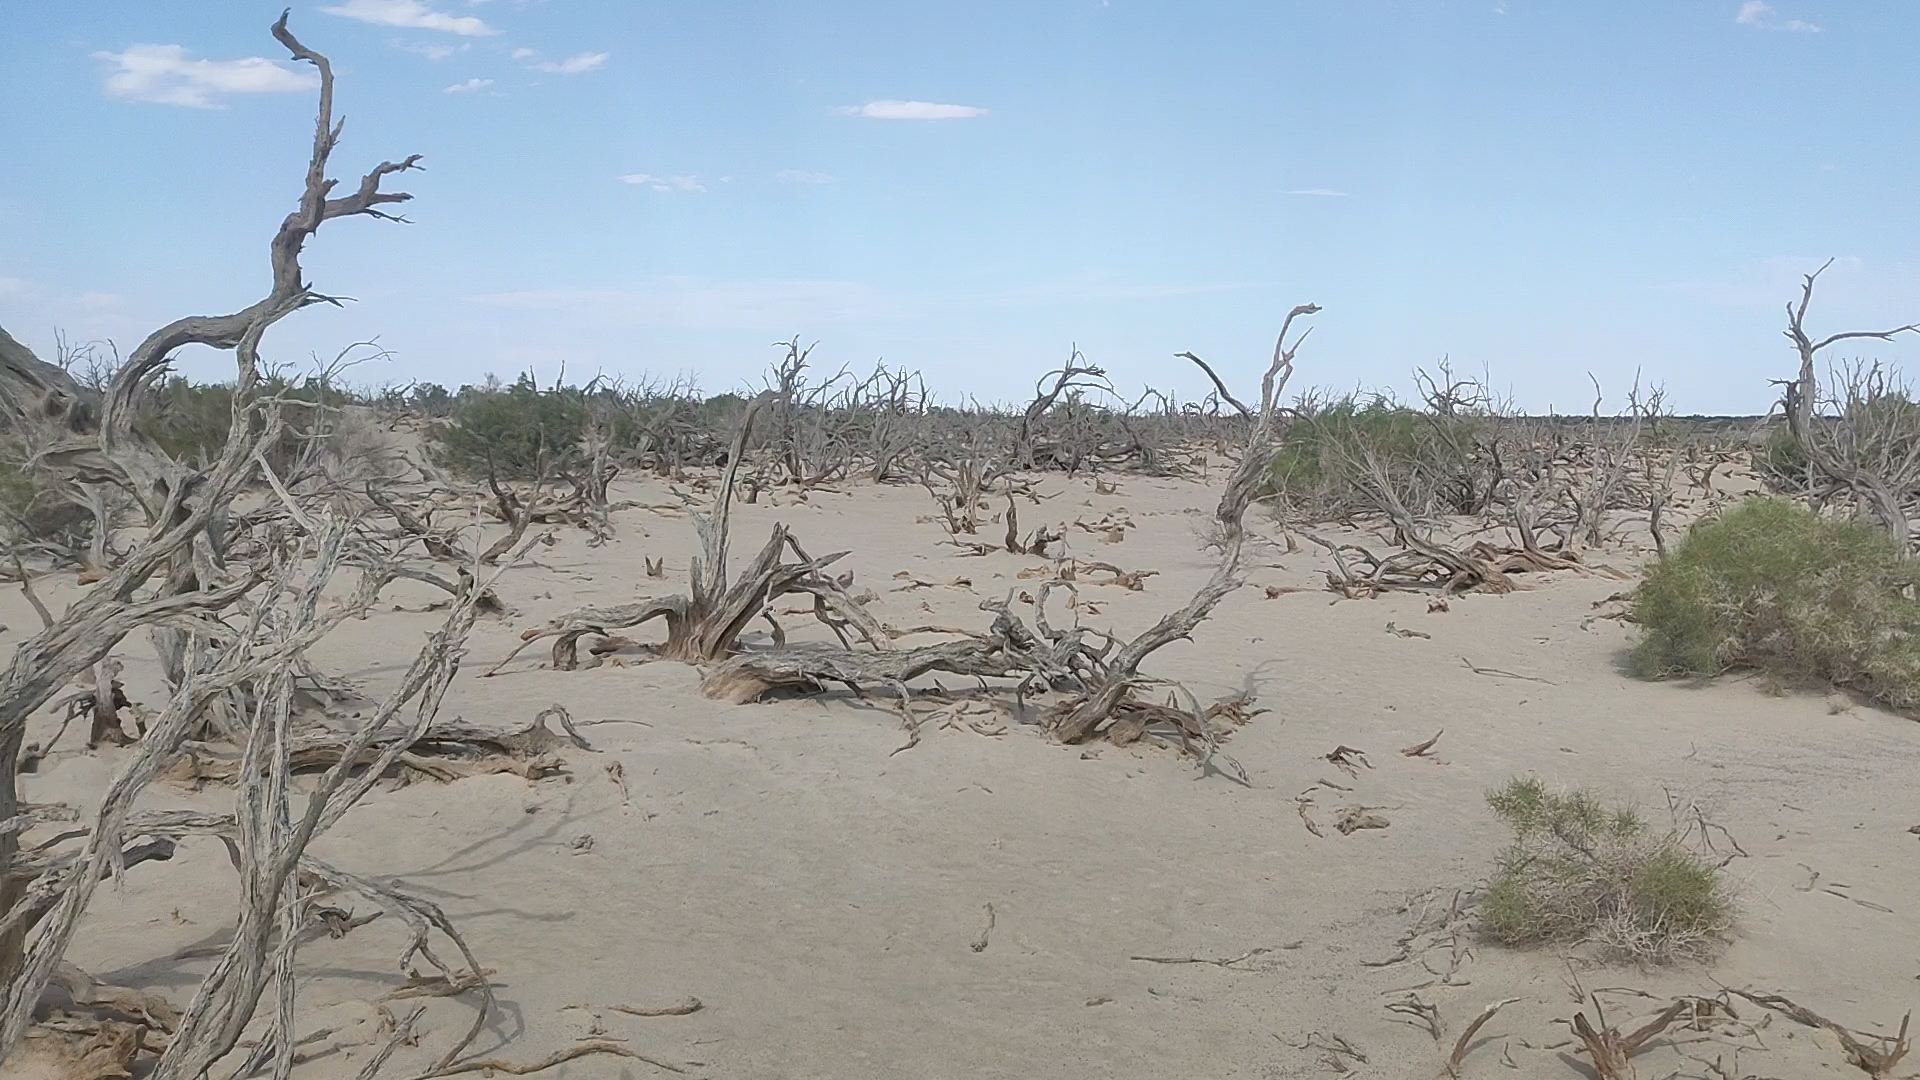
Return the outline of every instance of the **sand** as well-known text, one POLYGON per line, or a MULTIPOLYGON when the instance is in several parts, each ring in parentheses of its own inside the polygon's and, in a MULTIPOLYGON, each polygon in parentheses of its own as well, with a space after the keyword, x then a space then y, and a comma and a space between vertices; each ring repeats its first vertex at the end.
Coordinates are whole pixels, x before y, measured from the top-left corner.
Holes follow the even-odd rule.
MULTIPOLYGON (((715 1078, 1314 1077, 1337 1075, 1321 1044, 1338 1035, 1367 1057, 1341 1059, 1357 1076, 1432 1077, 1461 1028, 1490 1001, 1518 998, 1481 1031, 1464 1076, 1588 1076, 1571 1053, 1572 984, 1645 990, 1605 998, 1622 1027, 1680 993, 1713 995, 1721 984, 1782 993, 1853 1027, 1891 1029, 1920 997, 1920 836, 1920 724, 1817 693, 1776 696, 1737 678, 1700 686, 1637 682, 1621 666, 1632 630, 1592 605, 1632 584, 1601 575, 1549 574, 1512 595, 1459 596, 1440 614, 1420 594, 1333 603, 1316 550, 1257 549, 1249 578, 1187 642, 1160 651, 1146 666, 1207 698, 1250 687, 1265 711, 1226 744, 1249 786, 1158 747, 1059 747, 1021 726, 995 737, 931 724, 911 751, 893 706, 834 695, 733 706, 700 697, 695 668, 634 658, 574 673, 547 670, 536 648, 492 678, 479 678, 529 628, 564 610, 679 588, 695 538, 686 516, 634 508, 616 514, 617 540, 596 548, 567 530, 500 583, 513 616, 483 619, 442 715, 507 727, 561 702, 598 752, 569 754, 570 776, 533 782, 505 775, 377 790, 320 845, 324 856, 358 873, 397 879, 442 903, 495 973, 503 1013, 479 1047, 528 1061, 595 1034, 715 1078), (1522 952, 1430 934, 1396 962, 1407 931, 1485 877, 1505 836, 1482 802, 1485 789, 1523 773, 1618 794, 1664 821, 1670 794, 1722 825, 1742 908, 1737 936, 1714 963, 1657 969, 1572 965, 1554 950, 1522 952), (1385 1007, 1414 988, 1439 1010, 1445 1045, 1385 1007), (1342 836, 1334 817, 1345 806, 1366 806, 1390 825, 1342 836), (695 1014, 641 1019, 612 1006, 663 1007, 693 997, 705 1005, 695 1014), (1371 765, 1350 777, 1322 757, 1342 744, 1364 751, 1371 765), (1295 798, 1321 780, 1308 811, 1326 835, 1309 833, 1295 798), (645 578, 642 556, 666 557, 667 581, 645 578), (1428 758, 1397 753, 1445 729, 1428 758), (1232 964, 1143 962, 1141 957, 1234 960, 1232 964), (1261 585, 1305 587, 1268 600, 1261 585), (618 762, 631 798, 608 776, 618 762)), ((948 545, 923 489, 861 485, 739 507, 735 549, 757 547, 771 521, 786 521, 814 553, 839 549, 887 623, 985 625, 979 600, 1032 586, 1017 574, 1046 560, 1003 553, 967 558, 948 545), (901 590, 900 571, 949 586, 901 590)), ((1121 476, 1115 494, 1096 494, 1091 479, 1046 476, 1022 525, 1131 518, 1122 543, 1070 528, 1077 556, 1158 571, 1140 591, 1083 584, 1088 623, 1134 633, 1188 597, 1213 568, 1196 529, 1218 494, 1206 483, 1121 476)), ((218 842, 202 841, 102 892, 69 958, 102 979, 185 999, 209 960, 176 955, 223 939, 234 878, 218 842)), ((400 928, 383 920, 302 951, 301 1031, 319 1031, 297 1076, 353 1076, 379 1042, 374 1002, 399 984, 400 928)), ((1637 1060, 1641 1076, 1712 1076, 1703 1060, 1724 1056, 1729 1076, 1853 1076, 1831 1037, 1777 1017, 1747 1038, 1676 1031, 1637 1060)), ((380 692, 439 618, 432 590, 404 583, 315 654, 323 669, 380 692)), ((24 781, 26 799, 87 805, 126 751, 69 747, 24 781)), ((427 999, 420 1046, 401 1050, 386 1075, 405 1076, 455 1039, 473 1014, 467 1001, 427 999)), ((132 697, 156 707, 162 698, 149 646, 132 638, 121 649, 132 697)), ((663 1075, 640 1062, 590 1057, 548 1071, 553 1078, 663 1075)), ((222 808, 231 793, 158 784, 147 803, 222 808)), ((666 483, 621 482, 616 499, 673 503, 666 483)), ((0 604, 15 642, 35 617, 12 592, 0 604)), ((1595 559, 1630 572, 1646 554, 1627 542, 1595 559)), ((41 585, 54 605, 75 593, 67 579, 41 585)), ((797 638, 817 631, 797 615, 783 620, 797 638)))

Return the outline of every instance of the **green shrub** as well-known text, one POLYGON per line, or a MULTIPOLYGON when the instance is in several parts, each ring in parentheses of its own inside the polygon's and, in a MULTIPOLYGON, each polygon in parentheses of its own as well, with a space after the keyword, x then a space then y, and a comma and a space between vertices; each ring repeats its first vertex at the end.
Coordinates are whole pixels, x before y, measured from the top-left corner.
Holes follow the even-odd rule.
POLYGON ((1480 908, 1482 927, 1495 941, 1514 946, 1587 944, 1614 956, 1659 962, 1706 956, 1733 925, 1733 900, 1718 868, 1685 846, 1676 832, 1656 833, 1632 808, 1607 805, 1589 791, 1554 792, 1535 778, 1515 778, 1486 796, 1491 810, 1513 831, 1514 841, 1501 854, 1480 908))
POLYGON ((1809 470, 1811 463, 1805 451, 1784 422, 1771 428, 1754 458, 1754 470, 1766 484, 1775 491, 1797 493, 1806 491, 1809 486, 1809 470))
POLYGON ((92 513, 17 464, 16 448, 10 447, 0 463, 0 536, 9 546, 21 551, 45 544, 58 551, 72 551, 84 547, 92 529, 92 513))
POLYGON ((499 476, 523 479, 537 477, 542 461, 559 461, 579 446, 588 418, 586 395, 572 388, 540 389, 529 376, 523 375, 508 387, 491 381, 485 387, 464 387, 451 406, 449 423, 435 427, 430 434, 435 456, 442 465, 465 476, 485 476, 490 464, 499 476))
POLYGON ((1711 676, 1736 668, 1758 671, 1779 687, 1825 683, 1853 688, 1899 710, 1920 708, 1920 601, 1914 597, 1920 569, 1885 533, 1868 524, 1821 517, 1797 503, 1773 498, 1750 499, 1716 518, 1695 524, 1667 559, 1652 565, 1632 600, 1632 617, 1643 633, 1632 654, 1633 667, 1642 677, 1711 676))
MULTIPOLYGON (((225 446, 230 430, 234 385, 225 383, 198 384, 177 375, 152 388, 142 400, 135 425, 171 457, 193 465, 213 460, 225 446)), ((355 396, 323 378, 308 378, 297 382, 276 375, 261 380, 260 395, 280 397, 285 430, 265 455, 283 479, 291 472, 302 448, 303 435, 331 429, 342 406, 356 402, 355 396)))
POLYGON ((1484 450, 1491 440, 1492 418, 1466 414, 1440 414, 1407 407, 1380 396, 1362 402, 1352 396, 1302 407, 1280 434, 1269 474, 1269 489, 1299 510, 1314 516, 1343 517, 1374 508, 1371 500, 1362 496, 1361 473, 1370 457, 1398 489, 1402 501, 1418 513, 1481 513, 1493 496, 1496 471, 1484 450))

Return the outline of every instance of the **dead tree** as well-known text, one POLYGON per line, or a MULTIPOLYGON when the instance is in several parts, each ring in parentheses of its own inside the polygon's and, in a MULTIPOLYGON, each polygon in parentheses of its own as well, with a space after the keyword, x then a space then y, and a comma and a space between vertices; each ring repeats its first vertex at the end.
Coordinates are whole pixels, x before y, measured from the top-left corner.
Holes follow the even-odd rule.
MULTIPOLYGON (((347 195, 337 196, 325 170, 341 130, 332 117, 333 76, 326 58, 300 44, 287 29, 284 14, 271 31, 296 59, 314 64, 320 72, 319 114, 302 196, 269 244, 273 286, 264 298, 230 315, 185 317, 155 331, 134 350, 101 391, 83 385, 0 330, 0 395, 16 423, 36 430, 41 450, 36 465, 77 484, 111 484, 128 493, 147 523, 122 562, 37 635, 20 644, 0 682, 0 820, 22 813, 14 777, 28 717, 71 680, 99 664, 129 631, 152 628, 175 690, 203 687, 233 651, 189 649, 189 637, 205 637, 208 617, 234 604, 262 581, 263 566, 232 566, 226 559, 226 521, 232 501, 252 479, 281 428, 277 408, 260 400, 259 344, 266 330, 301 307, 337 301, 307 285, 298 260, 304 243, 327 221, 356 215, 398 220, 383 209, 410 196, 381 190, 384 179, 414 167, 418 156, 378 165, 347 195), (234 352, 238 373, 227 440, 211 465, 196 469, 169 457, 134 425, 141 398, 178 350, 193 344, 234 352)), ((22 856, 18 830, 0 833, 0 986, 4 986, 0 1057, 19 1039, 50 962, 59 958, 46 929, 27 947, 37 908, 31 887, 44 876, 22 856)), ((208 703, 185 714, 194 719, 208 703)))
POLYGON ((1036 383, 1034 400, 1024 410, 1014 437, 1013 460, 1018 468, 1031 469, 1039 465, 1042 447, 1038 444, 1038 426, 1043 417, 1054 407, 1064 393, 1090 388, 1111 392, 1104 369, 1086 363, 1076 347, 1064 368, 1046 373, 1036 383), (1050 387, 1046 386, 1048 378, 1054 380, 1050 387))
MULTIPOLYGON (((181 626, 231 605, 255 585, 257 570, 223 565, 219 519, 253 475, 261 452, 278 433, 276 417, 261 420, 255 399, 260 378, 258 347, 265 330, 293 311, 334 299, 314 291, 304 282, 298 259, 302 247, 324 222, 350 216, 392 217, 381 208, 409 197, 380 190, 384 178, 413 167, 418 158, 380 164, 348 195, 333 198, 325 167, 340 132, 331 119, 332 79, 324 58, 298 44, 281 20, 273 33, 298 58, 322 69, 320 116, 301 204, 282 223, 270 246, 273 285, 266 297, 231 315, 184 317, 156 331, 138 346, 101 392, 95 393, 0 330, 0 393, 17 423, 35 426, 43 435, 39 465, 80 483, 110 483, 128 492, 147 520, 146 531, 119 565, 42 632, 21 644, 0 683, 0 820, 19 814, 14 770, 28 717, 74 677, 98 663, 129 631, 154 627, 169 674, 178 686, 191 673, 181 626), (195 470, 168 457, 133 425, 141 396, 181 347, 197 344, 234 352, 238 371, 228 440, 209 469, 195 470), (157 594, 138 598, 158 578, 157 594)), ((5 833, 0 845, 0 910, 18 907, 25 884, 11 869, 18 855, 18 833, 5 833)), ((0 942, 0 983, 12 983, 20 968, 23 927, 16 921, 0 942)))
POLYGON ((1136 692, 1153 681, 1139 675, 1139 665, 1157 649, 1191 635, 1222 598, 1244 584, 1240 571, 1244 513, 1263 483, 1271 460, 1277 399, 1291 374, 1299 339, 1288 340, 1295 319, 1319 311, 1315 304, 1296 306, 1285 319, 1262 387, 1261 406, 1244 433, 1242 457, 1229 477, 1215 515, 1223 559, 1209 580, 1184 606, 1125 644, 1108 635, 1079 625, 1055 629, 1045 615, 1049 590, 1067 581, 1045 582, 1035 599, 1032 629, 1011 615, 1007 600, 982 604, 996 615, 988 632, 930 646, 879 655, 821 646, 793 646, 747 651, 710 670, 702 685, 708 695, 735 701, 751 700, 774 688, 816 688, 831 682, 856 688, 885 685, 897 693, 910 731, 919 734, 907 680, 932 671, 1017 680, 1016 695, 1032 690, 1062 690, 1070 695, 1050 709, 1043 724, 1059 742, 1082 742, 1101 732, 1118 742, 1140 738, 1149 724, 1170 724, 1181 746, 1208 757, 1216 737, 1215 717, 1243 715, 1243 709, 1183 709, 1146 702, 1136 692))
POLYGON ((689 593, 610 607, 579 609, 556 618, 545 627, 524 632, 522 646, 499 663, 504 664, 533 641, 551 637, 553 666, 564 671, 577 665, 578 639, 588 635, 603 636, 661 618, 667 624, 667 640, 653 650, 660 657, 694 663, 714 663, 730 655, 741 632, 779 596, 799 592, 814 595, 816 614, 845 639, 843 628, 849 628, 877 649, 889 647, 888 635, 867 611, 821 570, 846 554, 841 552, 817 558, 806 555, 784 525, 775 524, 766 543, 737 579, 730 578, 728 561, 730 521, 735 489, 755 420, 777 398, 775 391, 761 393, 749 407, 736 434, 711 513, 694 515, 703 553, 691 562, 689 593), (798 561, 783 561, 790 549, 798 561))
MULTIPOLYGON (((536 746, 532 732, 475 735, 434 722, 486 589, 465 570, 444 624, 425 643, 394 692, 347 730, 316 736, 296 714, 298 683, 310 669, 305 652, 331 629, 365 609, 391 574, 365 569, 352 601, 322 613, 321 599, 358 540, 358 513, 330 511, 323 496, 295 494, 275 475, 263 452, 282 429, 276 400, 260 396, 257 348, 263 329, 294 309, 327 299, 304 285, 297 262, 300 245, 322 222, 406 198, 378 191, 381 178, 406 166, 382 165, 349 198, 331 199, 325 164, 341 130, 331 116, 332 74, 326 59, 293 39, 283 14, 272 33, 296 57, 320 69, 320 111, 304 197, 273 241, 275 288, 266 300, 231 317, 187 319, 156 334, 130 361, 160 371, 172 347, 187 341, 231 347, 239 369, 227 444, 210 468, 192 470, 154 451, 126 421, 144 383, 123 368, 95 398, 0 332, 0 383, 20 422, 22 405, 63 432, 61 467, 125 487, 142 500, 150 521, 118 567, 18 649, 0 684, 0 856, 0 1060, 19 1043, 48 984, 90 981, 62 961, 99 883, 147 860, 168 858, 181 837, 219 837, 241 876, 236 933, 183 1012, 142 1008, 167 1032, 159 1059, 137 1071, 160 1080, 198 1080, 235 1051, 270 988, 275 992, 273 1017, 235 1075, 288 1075, 295 1061, 296 950, 319 931, 343 932, 367 920, 339 919, 319 902, 331 893, 356 893, 410 929, 401 967, 424 961, 452 988, 477 990, 483 1001, 478 1017, 428 1073, 450 1070, 493 1015, 484 972, 446 916, 431 902, 321 862, 306 849, 425 741, 479 741, 512 749, 536 746), (120 765, 88 820, 26 850, 19 837, 60 808, 22 808, 14 785, 27 715, 88 668, 96 697, 112 690, 112 665, 99 662, 127 632, 164 623, 218 647, 192 650, 166 705, 120 765), (223 704, 237 709, 236 811, 231 814, 138 810, 140 792, 181 760, 205 713, 223 704), (235 537, 229 512, 235 496, 256 476, 278 501, 280 516, 249 532, 245 566, 220 542, 235 537), (300 794, 292 787, 293 770, 313 767, 316 746, 329 755, 324 774, 300 794), (435 932, 452 942, 462 960, 449 966, 430 947, 435 932)), ((137 1034, 92 1075, 130 1075, 145 1040, 137 1034)))
POLYGON ((1816 430, 1816 408, 1820 399, 1816 365, 1820 352, 1841 341, 1864 339, 1891 341, 1902 333, 1920 333, 1920 324, 1908 324, 1884 331, 1855 331, 1835 333, 1816 340, 1805 331, 1804 322, 1818 276, 1833 264, 1831 260, 1804 278, 1800 300, 1787 305, 1788 326, 1785 333, 1800 357, 1797 378, 1783 383, 1783 408, 1792 438, 1814 468, 1832 484, 1854 496, 1904 551, 1910 542, 1910 529, 1904 498, 1918 477, 1913 472, 1899 477, 1884 475, 1865 466, 1856 455, 1841 452, 1816 430))
POLYGON ((1294 307, 1283 320, 1270 366, 1263 377, 1258 409, 1253 413, 1240 459, 1228 477, 1214 516, 1222 559, 1207 583, 1181 608, 1163 617, 1150 629, 1117 649, 1098 683, 1077 699, 1062 704, 1048 724, 1055 738, 1066 743, 1082 742, 1115 718, 1118 709, 1140 684, 1139 665, 1153 652, 1173 642, 1188 638, 1222 598, 1244 585, 1240 563, 1245 536, 1243 522, 1245 511, 1264 483, 1271 464, 1279 396, 1292 375, 1299 338, 1289 343, 1288 334, 1295 319, 1321 310, 1313 303, 1294 307))
POLYGON ((382 886, 355 887, 351 875, 332 871, 305 855, 310 840, 333 826, 430 728, 474 620, 479 589, 465 591, 402 679, 399 690, 337 741, 342 751, 296 813, 290 778, 295 766, 294 679, 305 651, 352 613, 348 610, 321 615, 318 604, 347 547, 348 527, 336 518, 314 521, 314 532, 281 553, 239 635, 209 668, 193 670, 113 779, 89 827, 69 835, 82 841, 78 851, 37 852, 36 877, 7 918, 36 929, 11 986, 0 1032, 0 1047, 11 1046, 32 1019, 33 1007, 64 956, 100 880, 124 869, 133 839, 170 842, 186 835, 215 835, 229 841, 243 882, 236 936, 185 1010, 152 1076, 194 1078, 234 1049, 269 983, 277 984, 281 1006, 269 1037, 273 1060, 292 1062, 293 956, 319 895, 336 888, 358 891, 383 907, 410 910, 409 923, 423 920, 430 906, 382 886), (254 688, 237 777, 238 812, 231 816, 137 812, 134 806, 142 790, 178 759, 201 711, 244 684, 254 688), (371 760, 362 752, 378 739, 381 746, 371 760), (396 720, 410 706, 415 714, 407 724, 396 720))

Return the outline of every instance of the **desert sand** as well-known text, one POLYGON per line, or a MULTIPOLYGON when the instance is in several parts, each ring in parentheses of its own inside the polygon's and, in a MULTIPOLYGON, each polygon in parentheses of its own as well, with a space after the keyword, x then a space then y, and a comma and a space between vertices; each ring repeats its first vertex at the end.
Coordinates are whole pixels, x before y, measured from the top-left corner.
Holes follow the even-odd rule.
MULTIPOLYGON (((1440 613, 1420 593, 1341 601, 1325 590, 1319 549, 1287 553, 1271 515, 1255 510, 1248 586, 1228 597, 1192 638, 1157 652, 1145 667, 1208 699, 1246 688, 1263 710, 1224 746, 1248 782, 1157 745, 1059 747, 1013 717, 948 709, 910 750, 894 703, 836 692, 733 706, 701 697, 696 668, 624 652, 589 670, 551 671, 538 647, 484 678, 526 630, 565 610, 680 589, 696 539, 686 513, 634 507, 615 514, 616 539, 597 547, 564 527, 497 585, 512 613, 483 619, 441 715, 508 727, 562 703, 594 750, 567 752, 567 775, 532 781, 506 774, 382 787, 322 841, 320 854, 357 874, 402 881, 445 907, 491 970, 503 1011, 477 1048, 527 1062, 590 1037, 611 1039, 694 1076, 730 1078, 1432 1077, 1468 1021, 1489 1003, 1516 998, 1478 1033, 1462 1076, 1590 1076, 1566 1027, 1583 989, 1629 988, 1600 996, 1622 1029, 1679 994, 1715 995, 1723 985, 1779 993, 1855 1028, 1891 1030, 1920 997, 1920 837, 1920 724, 1833 696, 1773 693, 1740 678, 1699 685, 1636 681, 1621 665, 1632 632, 1606 600, 1632 583, 1600 573, 1529 575, 1518 593, 1458 596, 1440 613), (1739 886, 1740 928, 1715 962, 1646 970, 1482 943, 1452 905, 1484 879, 1507 836, 1482 801, 1488 787, 1523 773, 1632 800, 1661 822, 1671 799, 1701 808, 1739 886), (1412 994, 1438 1008, 1439 1037, 1392 1005, 1412 994), (1388 823, 1342 835, 1334 823, 1351 806, 1388 823), (1351 776, 1325 757, 1342 745, 1365 753, 1351 776), (694 998, 699 1011, 648 1018, 621 1011, 670 1008, 694 998), (647 579, 642 560, 665 557, 667 581, 647 579), (1427 755, 1402 755, 1440 731, 1427 755)), ((921 488, 861 484, 799 496, 777 490, 735 510, 736 550, 782 520, 816 552, 839 550, 887 624, 984 625, 979 600, 1031 587, 1019 573, 1049 561, 1002 552, 969 558, 949 545, 921 488)), ((1196 530, 1219 496, 1215 482, 1120 475, 1109 495, 1087 477, 1038 476, 1022 523, 1131 520, 1121 543, 1069 528, 1073 555, 1156 572, 1139 591, 1082 583, 1082 621, 1130 635, 1186 599, 1216 565, 1196 530)), ((102 890, 68 959, 103 980, 186 999, 230 925, 234 877, 220 843, 202 839, 102 890)), ((303 950, 301 1077, 352 1077, 383 1041, 376 1003, 401 985, 402 928, 384 918, 303 950)), ((1641 1076, 1854 1076, 1832 1037, 1736 1000, 1742 1022, 1673 1029, 1635 1061, 1641 1076)), ((404 582, 314 653, 321 668, 379 695, 438 621, 438 591, 404 582)), ((72 741, 23 781, 26 799, 90 806, 125 749, 82 750, 72 741)), ((418 1045, 400 1048, 391 1075, 421 1067, 471 1022, 469 1000, 426 997, 388 1002, 397 1012, 424 1005, 418 1045)), ((165 697, 150 647, 136 636, 119 648, 130 697, 156 706, 165 697)), ((547 1071, 553 1078, 668 1075, 638 1060, 589 1056, 547 1071)), ((148 804, 226 809, 231 790, 161 783, 148 804)), ((1630 574, 1648 555, 1629 526, 1591 561, 1630 574)), ((654 506, 678 502, 668 483, 620 481, 614 497, 654 506)), ((36 616, 12 590, 0 604, 14 641, 36 616)), ((68 576, 38 585, 55 609, 78 592, 68 576)), ((824 632, 800 615, 784 622, 797 639, 824 632)))

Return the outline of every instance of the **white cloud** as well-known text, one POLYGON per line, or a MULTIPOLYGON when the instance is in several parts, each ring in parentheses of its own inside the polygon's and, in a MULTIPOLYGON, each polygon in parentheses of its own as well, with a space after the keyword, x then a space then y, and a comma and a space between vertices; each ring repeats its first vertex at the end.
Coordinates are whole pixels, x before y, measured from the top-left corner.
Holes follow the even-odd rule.
POLYGON ((697 176, 675 176, 667 177, 641 173, 621 175, 618 179, 627 185, 645 185, 658 192, 669 193, 705 193, 707 189, 697 176))
MULTIPOLYGON (((536 62, 528 65, 531 70, 570 75, 585 73, 603 66, 609 56, 605 51, 604 52, 582 53, 558 62, 536 62)), ((520 56, 520 50, 516 50, 515 57, 520 56)))
POLYGON ((823 172, 787 169, 778 172, 773 176, 776 181, 789 184, 816 185, 822 185, 832 183, 834 179, 831 175, 823 172))
POLYGON ((860 106, 843 107, 839 111, 843 114, 883 120, 938 120, 971 118, 987 115, 988 109, 963 105, 901 100, 875 100, 860 106))
POLYGON ((378 25, 440 31, 463 36, 489 36, 499 32, 477 17, 454 15, 434 10, 419 0, 345 0, 338 4, 320 8, 326 13, 378 25))
POLYGON ((515 60, 529 59, 538 56, 537 50, 525 47, 514 48, 511 54, 511 58, 515 60))
POLYGON ((198 108, 215 108, 218 94, 304 92, 317 85, 317 76, 293 70, 268 59, 253 57, 227 61, 189 60, 185 49, 177 45, 132 45, 122 53, 96 52, 93 56, 114 64, 104 86, 109 97, 198 108))
POLYGON ((1790 19, 1780 23, 1775 17, 1775 9, 1764 0, 1745 0, 1736 16, 1736 22, 1741 25, 1770 28, 1779 27, 1792 32, 1819 33, 1822 28, 1817 24, 1799 19, 1790 19))
POLYGON ((488 88, 495 84, 493 80, 474 77, 469 79, 464 82, 451 85, 445 88, 443 92, 449 94, 474 93, 488 88))
POLYGON ((1290 189, 1284 193, 1290 196, 1327 197, 1342 198, 1347 197, 1349 193, 1340 190, 1325 188, 1290 189))
POLYGON ((14 277, 0 277, 0 294, 23 293, 31 286, 26 279, 14 277))
POLYGON ((432 61, 442 60, 452 55, 456 50, 453 46, 449 45, 433 43, 404 43, 394 42, 393 47, 422 56, 432 61))

